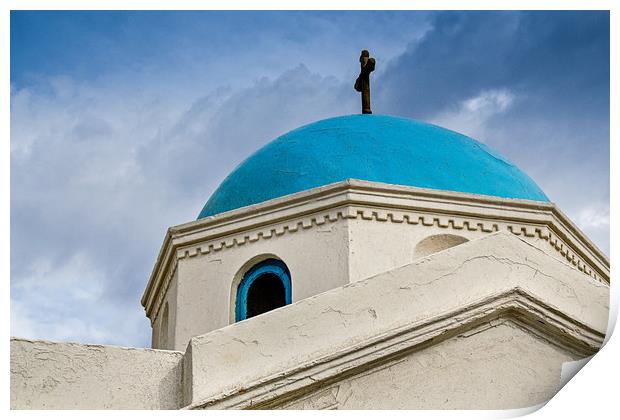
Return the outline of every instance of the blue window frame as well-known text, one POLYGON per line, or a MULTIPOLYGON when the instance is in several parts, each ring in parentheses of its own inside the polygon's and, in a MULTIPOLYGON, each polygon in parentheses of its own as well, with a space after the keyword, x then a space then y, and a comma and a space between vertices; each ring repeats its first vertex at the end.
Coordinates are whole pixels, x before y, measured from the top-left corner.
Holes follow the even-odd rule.
POLYGON ((284 294, 284 305, 291 304, 291 278, 289 270, 281 260, 273 259, 267 259, 257 264, 248 270, 245 274, 237 289, 235 315, 236 321, 245 320, 248 316, 248 299, 252 287, 256 281, 266 276, 278 278, 282 286, 284 294))

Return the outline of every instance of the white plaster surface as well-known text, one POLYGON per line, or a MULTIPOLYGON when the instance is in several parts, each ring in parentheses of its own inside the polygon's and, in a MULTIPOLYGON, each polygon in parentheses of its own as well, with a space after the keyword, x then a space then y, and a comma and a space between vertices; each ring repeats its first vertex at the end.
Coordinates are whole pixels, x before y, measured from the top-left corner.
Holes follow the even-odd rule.
MULTIPOLYGON (((510 371, 509 385, 520 395, 483 403, 483 407, 516 408, 510 404, 535 405, 559 383, 561 364, 594 353, 602 342, 607 324, 609 291, 608 287, 510 234, 492 234, 429 256, 388 272, 344 286, 192 339, 188 347, 184 380, 185 404, 218 408, 272 405, 292 394, 299 398, 316 383, 336 380, 347 372, 362 370, 395 352, 410 351, 453 333, 460 334, 498 318, 509 318, 553 346, 543 345, 528 335, 520 332, 511 339, 515 348, 528 349, 530 355, 520 363, 533 363, 548 372, 531 381, 531 371, 496 366, 497 379, 510 371)), ((484 333, 470 344, 483 347, 489 362, 496 359, 510 360, 503 340, 487 340, 484 333)), ((468 366, 465 362, 448 370, 462 390, 472 380, 461 370, 468 366)), ((460 358, 458 346, 443 356, 460 358)), ((480 396, 474 387, 467 396, 476 401, 480 396)), ((414 407, 413 401, 403 400, 392 404, 414 407)), ((363 406, 363 401, 350 403, 363 406)))
POLYGON ((114 347, 108 346, 11 339, 11 403, 11 409, 179 409, 181 398, 182 353, 158 350, 114 347))
POLYGON ((498 409, 527 407, 548 401, 559 390, 562 361, 573 360, 573 355, 532 334, 509 320, 500 319, 469 332, 464 333, 433 346, 408 355, 326 387, 308 396, 284 405, 280 408, 297 409, 498 409))
POLYGON ((293 302, 391 270, 465 240, 472 241, 501 231, 517 236, 562 262, 605 284, 609 282, 609 264, 606 258, 553 204, 406 187, 355 180, 347 181, 317 188, 171 228, 166 237, 142 301, 153 324, 153 347, 183 350, 191 337, 221 328, 234 322, 235 292, 240 277, 252 264, 271 256, 283 260, 291 270, 293 302), (169 305, 169 325, 167 341, 161 334, 161 314, 166 301, 169 305))
POLYGON ((341 220, 309 230, 303 230, 291 235, 274 236, 267 240, 258 241, 242 247, 225 248, 214 255, 201 255, 180 261, 177 270, 175 332, 169 349, 184 350, 191 337, 224 327, 234 322, 234 308, 236 293, 236 286, 244 273, 254 264, 263 259, 274 257, 285 262, 291 274, 292 282, 292 300, 295 302, 348 283, 347 228, 346 221, 341 220))
POLYGON ((177 327, 177 315, 179 307, 177 302, 178 300, 178 272, 175 271, 169 288, 166 294, 162 308, 168 304, 168 327, 164 329, 163 320, 163 309, 155 319, 152 328, 152 348, 166 350, 184 350, 175 346, 177 333, 183 333, 177 327))
MULTIPOLYGON (((435 226, 422 226, 403 223, 377 222, 360 218, 349 220, 349 251, 350 283, 379 274, 410 263, 421 256, 416 253, 416 247, 421 242, 432 237, 440 237, 445 234, 446 229, 435 226)), ((467 240, 473 240, 490 234, 486 232, 462 230, 458 232, 458 237, 462 238, 461 243, 467 240)), ((441 245, 437 244, 438 246, 435 252, 442 250, 441 245)))

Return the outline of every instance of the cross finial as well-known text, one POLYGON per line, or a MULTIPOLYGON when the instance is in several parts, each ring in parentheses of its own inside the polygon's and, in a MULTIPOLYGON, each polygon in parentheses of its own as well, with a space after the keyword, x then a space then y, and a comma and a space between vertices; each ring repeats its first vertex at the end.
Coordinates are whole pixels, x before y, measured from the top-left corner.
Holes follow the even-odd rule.
POLYGON ((359 61, 361 67, 360 74, 357 79, 354 86, 356 91, 361 92, 362 106, 362 114, 372 114, 370 103, 370 81, 369 76, 371 72, 375 70, 375 58, 370 58, 368 50, 362 50, 359 61))

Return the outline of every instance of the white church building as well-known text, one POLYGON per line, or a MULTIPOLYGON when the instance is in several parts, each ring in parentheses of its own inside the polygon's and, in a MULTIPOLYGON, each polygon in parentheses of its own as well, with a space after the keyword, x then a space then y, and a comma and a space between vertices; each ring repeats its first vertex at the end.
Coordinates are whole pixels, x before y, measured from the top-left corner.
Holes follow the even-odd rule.
POLYGON ((11 408, 212 409, 505 409, 529 407, 548 401, 559 389, 563 364, 592 356, 604 342, 609 310, 609 260, 552 202, 533 180, 497 152, 468 137, 437 126, 399 117, 367 114, 336 117, 303 126, 272 141, 240 164, 210 197, 197 219, 168 229, 141 301, 152 327, 152 349, 11 339, 11 408))

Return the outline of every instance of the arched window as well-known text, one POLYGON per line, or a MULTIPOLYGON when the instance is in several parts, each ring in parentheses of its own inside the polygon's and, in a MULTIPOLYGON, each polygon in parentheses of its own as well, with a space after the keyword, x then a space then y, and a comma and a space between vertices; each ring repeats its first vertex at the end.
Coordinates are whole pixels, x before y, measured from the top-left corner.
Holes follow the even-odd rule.
POLYGON ((266 312, 291 303, 291 280, 289 271, 285 264, 281 261, 276 259, 267 259, 255 265, 246 272, 237 289, 236 300, 236 307, 235 316, 237 322, 266 312))
POLYGON ((419 258, 459 245, 468 241, 468 239, 461 236, 449 234, 439 234, 427 237, 420 241, 416 246, 414 252, 414 257, 419 258))

